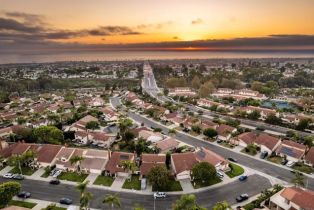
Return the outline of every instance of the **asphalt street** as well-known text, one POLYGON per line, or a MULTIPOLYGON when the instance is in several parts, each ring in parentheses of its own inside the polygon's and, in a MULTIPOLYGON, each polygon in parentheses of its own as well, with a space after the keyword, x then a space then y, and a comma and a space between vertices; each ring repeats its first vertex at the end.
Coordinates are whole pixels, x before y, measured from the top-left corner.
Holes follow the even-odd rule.
MULTIPOLYGON (((237 153, 216 145, 211 144, 205 141, 201 141, 198 139, 183 133, 177 133, 176 138, 183 142, 192 145, 196 147, 204 147, 216 152, 217 153, 226 158, 231 157, 237 159, 239 163, 243 165, 256 170, 272 176, 290 183, 294 175, 289 169, 282 168, 274 165, 270 163, 256 159, 237 153)), ((132 113, 134 112, 129 112, 128 114, 130 118, 134 119, 135 121, 142 122, 148 127, 152 126, 156 128, 161 128, 165 134, 169 129, 165 126, 160 125, 152 120, 145 118, 138 114, 132 113)), ((314 191, 314 178, 305 178, 306 187, 314 191)))
MULTIPOLYGON (((230 205, 236 204, 235 197, 246 192, 249 196, 253 196, 259 193, 263 190, 271 187, 269 180, 258 175, 251 175, 244 183, 237 180, 231 183, 204 191, 203 192, 195 193, 199 204, 210 209, 217 202, 226 200, 230 205)), ((33 199, 39 199, 54 202, 58 202, 63 197, 71 198, 77 206, 79 203, 79 193, 74 186, 65 184, 55 185, 50 185, 49 182, 26 179, 21 181, 22 189, 31 193, 33 199)), ((136 204, 142 205, 146 210, 154 209, 154 200, 152 195, 145 195, 132 193, 118 192, 122 205, 122 209, 130 210, 136 204)), ((102 202, 105 195, 116 193, 111 191, 102 189, 97 189, 89 187, 88 191, 94 195, 90 205, 91 208, 104 209, 109 208, 104 204, 102 202)), ((167 198, 157 199, 155 200, 156 210, 171 209, 171 205, 179 198, 179 195, 167 195, 167 198)), ((0 183, 7 181, 8 179, 0 178, 0 183)))

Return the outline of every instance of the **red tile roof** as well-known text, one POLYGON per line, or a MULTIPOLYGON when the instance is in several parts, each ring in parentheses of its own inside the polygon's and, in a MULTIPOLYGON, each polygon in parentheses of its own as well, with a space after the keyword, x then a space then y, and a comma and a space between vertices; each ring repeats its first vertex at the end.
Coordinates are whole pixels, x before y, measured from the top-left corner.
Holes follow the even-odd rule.
POLYGON ((305 157, 305 160, 309 162, 314 165, 314 147, 312 147, 308 152, 305 157))
POLYGON ((105 168, 108 171, 112 174, 114 174, 118 172, 124 172, 124 170, 121 165, 122 161, 124 161, 129 160, 134 161, 134 155, 133 153, 119 152, 113 152, 110 159, 109 160, 105 168))
POLYGON ((59 145, 53 145, 47 144, 42 146, 37 153, 37 161, 39 162, 48 163, 52 163, 52 162, 61 149, 63 147, 59 145))
POLYGON ((287 188, 285 188, 281 193, 280 195, 286 199, 296 204, 305 210, 313 210, 314 208, 314 191, 308 190, 303 190, 299 188, 291 187, 287 188))
POLYGON ((201 162, 207 162, 215 166, 218 164, 226 164, 229 162, 226 159, 212 151, 202 147, 201 149, 195 152, 196 159, 201 162))
POLYGON ((196 159, 195 154, 191 152, 186 152, 188 153, 176 153, 171 155, 173 164, 174 166, 174 170, 176 174, 180 173, 184 171, 190 171, 195 164, 199 162, 196 159))
POLYGON ((221 136, 227 136, 232 133, 232 132, 235 128, 231 126, 223 124, 222 124, 216 129, 218 134, 221 136))

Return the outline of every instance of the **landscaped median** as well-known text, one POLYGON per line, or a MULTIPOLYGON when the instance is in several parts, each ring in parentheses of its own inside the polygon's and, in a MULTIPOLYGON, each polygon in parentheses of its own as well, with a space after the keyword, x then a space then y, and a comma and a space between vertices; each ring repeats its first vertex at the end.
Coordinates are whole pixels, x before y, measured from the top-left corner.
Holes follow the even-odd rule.
POLYGON ((88 174, 73 172, 62 172, 58 177, 58 179, 63 180, 65 180, 75 182, 82 182, 87 178, 88 174))
POLYGON ((229 166, 231 170, 227 172, 226 171, 226 175, 227 175, 231 178, 241 175, 244 173, 244 169, 240 166, 236 164, 232 163, 230 163, 229 166))
POLYGON ((99 185, 106 186, 110 187, 114 181, 114 177, 108 176, 99 175, 96 179, 93 184, 95 185, 99 185))

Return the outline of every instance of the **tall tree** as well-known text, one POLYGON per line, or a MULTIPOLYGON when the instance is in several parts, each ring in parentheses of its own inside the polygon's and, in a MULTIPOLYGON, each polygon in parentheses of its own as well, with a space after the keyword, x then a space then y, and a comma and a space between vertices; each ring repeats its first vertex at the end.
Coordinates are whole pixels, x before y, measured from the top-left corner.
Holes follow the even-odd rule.
POLYGON ((46 143, 55 144, 59 144, 63 143, 64 139, 63 132, 54 126, 42 126, 34 129, 32 134, 37 143, 46 143))
POLYGON ((231 210, 231 206, 225 201, 221 202, 216 203, 214 207, 213 206, 213 210, 231 210))
POLYGON ((151 184, 154 190, 162 190, 168 185, 169 181, 169 172, 166 167, 158 165, 154 165, 156 166, 153 166, 147 175, 148 182, 151 184))
POLYGON ((216 177, 216 171, 215 167, 207 162, 201 162, 196 164, 195 164, 192 169, 192 173, 193 179, 202 181, 203 182, 207 182, 216 177))
POLYGON ((296 187, 304 187, 305 185, 304 181, 304 177, 303 174, 297 171, 295 171, 295 175, 293 179, 292 178, 292 182, 295 186, 296 187))
POLYGON ((104 204, 108 204, 111 208, 112 210, 115 207, 120 208, 121 206, 121 204, 119 196, 117 194, 111 195, 113 194, 109 194, 105 196, 103 202, 104 204))
POLYGON ((172 209, 175 210, 206 210, 206 208, 202 207, 197 204, 195 195, 191 194, 186 194, 184 195, 183 195, 172 205, 172 209))
POLYGON ((18 182, 8 181, 10 182, 5 182, 0 184, 0 208, 4 208, 9 202, 12 198, 14 196, 21 190, 21 184, 18 182))
POLYGON ((76 168, 77 172, 80 172, 80 165, 81 163, 84 159, 84 157, 76 155, 70 158, 70 164, 72 165, 76 165, 76 168))

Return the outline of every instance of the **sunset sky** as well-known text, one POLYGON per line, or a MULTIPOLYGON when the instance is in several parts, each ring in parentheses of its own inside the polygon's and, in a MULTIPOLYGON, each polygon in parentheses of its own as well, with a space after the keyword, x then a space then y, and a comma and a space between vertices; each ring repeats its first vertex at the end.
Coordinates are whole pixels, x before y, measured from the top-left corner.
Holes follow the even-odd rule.
POLYGON ((266 48, 313 49, 314 42, 314 0, 308 0, 165 0, 50 0, 0 0, 0 46, 6 49, 16 50, 29 45, 39 48, 71 48, 75 47, 104 48, 113 48, 117 46, 121 48, 158 49, 166 48, 173 49, 201 49, 266 48))

